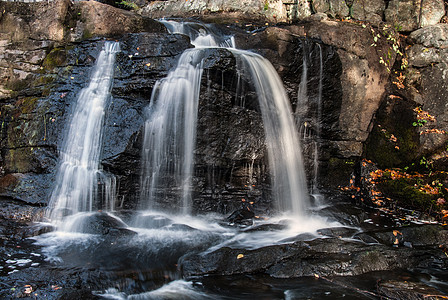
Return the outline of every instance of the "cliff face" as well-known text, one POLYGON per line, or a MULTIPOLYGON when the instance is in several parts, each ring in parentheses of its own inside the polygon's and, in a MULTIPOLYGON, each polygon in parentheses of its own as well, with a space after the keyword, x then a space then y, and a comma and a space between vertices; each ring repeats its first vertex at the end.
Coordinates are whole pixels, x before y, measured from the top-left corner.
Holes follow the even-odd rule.
MULTIPOLYGON (((221 30, 234 34, 238 47, 258 52, 272 62, 282 78, 302 134, 308 135, 303 144, 309 177, 313 178, 314 142, 319 142, 319 181, 321 186, 332 188, 348 183, 357 161, 365 155, 386 166, 403 165, 423 155, 438 153, 446 143, 447 112, 445 105, 447 90, 445 77, 448 67, 446 23, 421 28, 410 35, 405 54, 404 45, 397 42, 399 37, 392 27, 374 27, 353 23, 332 21, 314 12, 343 17, 351 14, 359 19, 375 20, 393 15, 386 13, 398 4, 391 0, 387 7, 380 1, 368 2, 356 1, 349 7, 337 1, 304 1, 305 13, 297 11, 296 18, 312 16, 302 23, 259 28, 251 32, 242 29, 251 26, 222 26, 221 30), (419 126, 413 126, 412 122, 419 122, 415 107, 421 107, 436 119, 419 126), (305 72, 307 92, 306 101, 301 96, 305 72), (391 133, 399 140, 391 142, 391 133)), ((139 193, 141 135, 144 107, 148 104, 155 81, 165 77, 183 51, 191 46, 188 39, 180 35, 169 35, 163 26, 147 17, 96 2, 72 2, 60 0, 47 3, 0 3, 0 38, 1 160, 0 195, 18 200, 45 205, 54 180, 60 147, 71 106, 81 88, 85 86, 104 39, 120 40, 122 49, 117 58, 112 94, 113 100, 106 113, 102 167, 116 175, 119 181, 118 198, 123 208, 134 206, 139 193)), ((239 207, 241 198, 258 201, 264 210, 269 207, 269 170, 266 158, 261 117, 256 105, 234 106, 236 79, 235 60, 227 51, 210 51, 204 74, 199 113, 194 189, 196 210, 228 212, 239 207), (258 152, 256 160, 251 156, 258 152)), ((219 6, 207 12, 210 2, 191 9, 196 2, 188 2, 182 5, 189 8, 191 13, 206 18, 236 14, 232 8, 223 13, 219 6)), ((149 9, 154 5, 170 6, 169 1, 151 3, 141 14, 152 16, 166 15, 166 11, 149 9)), ((270 1, 258 18, 247 12, 241 14, 259 20, 266 17, 275 3, 270 1)), ((270 20, 288 20, 289 16, 275 12, 270 20)), ((412 30, 424 25, 422 14, 420 21, 402 30, 412 30)), ((179 11, 172 15, 184 16, 191 14, 179 11)), ((261 8, 249 2, 247 9, 261 8)))

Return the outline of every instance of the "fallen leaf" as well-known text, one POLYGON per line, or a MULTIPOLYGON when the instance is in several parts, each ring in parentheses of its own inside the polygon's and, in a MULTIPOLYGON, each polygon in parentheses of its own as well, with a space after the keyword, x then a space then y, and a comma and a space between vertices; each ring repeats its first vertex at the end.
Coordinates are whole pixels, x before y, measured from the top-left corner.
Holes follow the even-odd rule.
POLYGON ((402 233, 397 230, 393 230, 393 235, 396 236, 399 234, 402 235, 402 233))
POLYGON ((240 259, 244 257, 244 255, 242 254, 238 254, 237 257, 237 259, 240 259))

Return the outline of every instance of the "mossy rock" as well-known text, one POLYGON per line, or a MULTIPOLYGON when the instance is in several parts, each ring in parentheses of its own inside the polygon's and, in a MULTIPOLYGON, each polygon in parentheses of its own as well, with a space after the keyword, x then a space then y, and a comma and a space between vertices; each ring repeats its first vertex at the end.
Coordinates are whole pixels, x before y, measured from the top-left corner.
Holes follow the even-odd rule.
POLYGON ((426 211, 432 208, 434 199, 437 198, 433 195, 427 194, 419 190, 415 185, 417 183, 417 179, 413 178, 399 178, 401 179, 390 180, 386 180, 382 182, 377 185, 384 196, 387 196, 398 200, 400 206, 413 208, 426 211))
POLYGON ((415 127, 412 125, 415 120, 414 109, 416 105, 412 102, 401 98, 388 98, 380 107, 377 113, 375 122, 365 147, 365 154, 367 159, 371 160, 381 168, 385 168, 404 167, 410 164, 418 158, 420 152, 419 135, 415 127))
POLYGON ((45 58, 42 65, 45 69, 50 70, 52 70, 56 67, 65 65, 67 58, 67 56, 66 49, 62 48, 55 48, 50 51, 50 52, 45 58))
POLYGON ((354 159, 331 157, 328 161, 322 162, 321 169, 320 180, 326 187, 330 187, 337 188, 340 186, 348 186, 350 183, 350 179, 356 165, 357 165, 358 161, 354 159))

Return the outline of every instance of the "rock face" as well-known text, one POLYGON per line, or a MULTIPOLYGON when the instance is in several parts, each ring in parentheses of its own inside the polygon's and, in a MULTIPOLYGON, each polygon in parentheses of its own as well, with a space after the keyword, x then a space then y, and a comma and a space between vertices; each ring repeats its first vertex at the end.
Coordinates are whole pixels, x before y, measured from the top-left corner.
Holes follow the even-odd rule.
MULTIPOLYGON (((314 133, 320 131, 321 150, 321 181, 328 186, 341 185, 337 178, 348 180, 351 170, 345 167, 351 158, 360 157, 363 151, 363 145, 369 136, 371 121, 386 93, 389 77, 386 67, 379 63, 382 53, 387 53, 391 46, 380 39, 376 47, 372 47, 373 39, 371 32, 366 28, 353 24, 338 23, 331 21, 323 21, 290 26, 269 28, 256 36, 246 40, 236 35, 237 45, 245 45, 245 47, 255 49, 274 63, 285 84, 291 99, 298 99, 294 108, 303 128, 305 126, 314 133), (308 71, 307 100, 300 99, 297 83, 303 79, 303 53, 307 56, 308 71), (323 103, 319 104, 320 67, 322 66, 321 97, 323 103), (306 37, 306 44, 296 36, 306 37), (321 119, 317 118, 319 106, 321 110, 321 119), (322 65, 319 59, 322 53, 322 65)), ((307 143, 305 139, 305 151, 307 154, 307 143)))
POLYGON ((346 1, 342 0, 313 0, 312 3, 312 8, 314 12, 319 13, 324 13, 334 18, 343 18, 349 16, 350 12, 348 5, 347 6, 346 1))
MULTIPOLYGON (((445 78, 448 71, 448 52, 446 48, 448 39, 448 24, 438 24, 419 29, 409 35, 410 48, 407 52, 409 65, 400 75, 405 85, 393 84, 388 97, 377 115, 371 136, 371 142, 368 142, 366 150, 367 157, 378 163, 381 167, 402 166, 409 164, 418 157, 435 155, 434 159, 443 159, 444 155, 436 156, 439 152, 443 151, 448 140, 447 134, 448 128, 447 110, 445 105, 448 89, 445 78), (391 140, 392 135, 397 138, 396 142, 391 140)), ((400 82, 399 78, 391 81, 400 82)))
POLYGON ((287 22, 304 20, 315 14, 325 14, 332 18, 347 18, 379 24, 384 20, 393 25, 400 31, 412 31, 422 27, 439 23, 442 17, 446 16, 444 0, 432 0, 418 1, 408 0, 404 1, 398 0, 387 1, 383 0, 375 0, 371 1, 363 0, 329 0, 293 1, 277 0, 273 1, 247 0, 242 3, 231 0, 224 1, 208 0, 191 0, 179 3, 173 0, 167 1, 153 1, 141 10, 142 14, 155 18, 170 17, 199 17, 210 22, 229 23, 229 21, 242 22, 287 22))
POLYGON ((0 3, 0 7, 3 12, 1 19, 0 31, 2 38, 20 42, 26 39, 40 40, 65 41, 77 41, 96 36, 108 36, 121 35, 128 32, 151 32, 164 30, 164 27, 159 23, 152 20, 127 11, 94 1, 78 1, 74 3, 67 0, 56 0, 58 1, 27 3, 18 3, 4 2, 0 3))
POLYGON ((435 0, 421 1, 417 4, 411 0, 407 0, 403 1, 399 0, 391 0, 385 12, 385 20, 390 23, 400 27, 400 31, 412 31, 425 26, 438 24, 445 13, 445 8, 444 1, 440 0, 435 0))
POLYGON ((200 16, 203 20, 227 22, 231 19, 243 21, 281 22, 293 19, 303 19, 311 15, 311 11, 309 1, 299 0, 292 3, 280 0, 269 1, 255 0, 236 1, 196 0, 181 2, 173 1, 153 1, 140 11, 144 15, 154 18, 171 17, 185 17, 200 16))

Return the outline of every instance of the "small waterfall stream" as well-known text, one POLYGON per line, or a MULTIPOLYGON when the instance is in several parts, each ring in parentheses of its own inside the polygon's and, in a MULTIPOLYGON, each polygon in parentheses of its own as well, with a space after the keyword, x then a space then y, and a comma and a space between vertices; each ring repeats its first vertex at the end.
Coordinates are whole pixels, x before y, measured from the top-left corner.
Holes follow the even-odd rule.
POLYGON ((140 209, 152 209, 157 208, 157 204, 170 196, 167 191, 176 190, 174 197, 181 199, 179 204, 172 203, 170 212, 188 214, 191 209, 191 182, 193 170, 198 105, 201 81, 203 70, 202 62, 205 54, 202 48, 207 47, 232 46, 233 39, 223 37, 219 38, 209 33, 210 29, 197 23, 181 23, 173 21, 161 20, 171 33, 188 33, 191 37, 192 43, 196 48, 187 50, 182 54, 176 67, 169 73, 167 77, 157 82, 152 94, 150 103, 145 112, 144 138, 142 154, 142 175, 140 209))
POLYGON ((92 73, 88 86, 81 90, 74 108, 64 143, 61 150, 59 167, 55 186, 51 196, 48 217, 62 227, 61 230, 71 230, 62 226, 61 219, 64 215, 71 215, 81 212, 89 212, 99 209, 114 210, 115 178, 111 175, 104 173, 100 168, 99 164, 101 149, 103 121, 106 107, 110 94, 114 71, 115 56, 119 49, 119 42, 106 42, 103 49, 99 55, 92 73))

